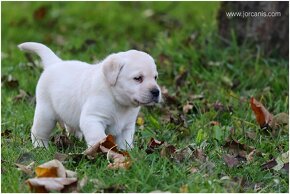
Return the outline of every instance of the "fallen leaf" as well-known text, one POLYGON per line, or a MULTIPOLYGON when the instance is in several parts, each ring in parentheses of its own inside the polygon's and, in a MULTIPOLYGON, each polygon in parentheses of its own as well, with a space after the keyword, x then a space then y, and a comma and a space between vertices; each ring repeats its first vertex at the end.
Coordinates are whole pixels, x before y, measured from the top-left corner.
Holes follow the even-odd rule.
POLYGON ((175 79, 175 84, 178 88, 179 87, 183 86, 185 82, 188 75, 188 71, 182 71, 175 79))
POLYGON ((75 190, 77 181, 77 178, 75 178, 76 174, 75 172, 68 170, 66 170, 60 161, 56 160, 52 160, 50 161, 40 165, 35 169, 35 173, 37 177, 29 179, 25 182, 29 185, 31 191, 36 192, 56 192, 54 191, 63 192, 67 192, 75 190))
POLYGON ((272 159, 261 166, 262 170, 267 170, 272 169, 276 171, 278 171, 282 169, 285 169, 289 174, 289 169, 287 169, 287 165, 289 168, 289 151, 287 151, 276 158, 272 159))
POLYGON ((12 75, 7 75, 9 76, 5 75, 2 75, 1 78, 1 85, 5 85, 3 86, 13 89, 18 87, 19 85, 19 84, 18 80, 12 77, 12 75))
POLYGON ((173 158, 175 162, 180 163, 184 162, 186 160, 190 159, 194 159, 194 150, 195 149, 191 148, 191 146, 187 146, 187 147, 181 149, 175 150, 177 151, 173 154, 173 158))
POLYGON ((253 97, 252 96, 250 102, 253 112, 255 113, 256 119, 259 124, 261 128, 267 127, 272 120, 273 119, 273 115, 263 106, 263 104, 258 101, 253 97))
POLYGON ((168 105, 172 105, 176 106, 180 104, 180 103, 177 98, 176 96, 173 96, 169 94, 167 88, 164 86, 162 86, 161 89, 162 97, 163 97, 166 104, 168 105))
POLYGON ((190 167, 188 171, 192 174, 196 173, 197 171, 198 173, 198 168, 194 167, 191 167, 191 169, 190 167))
POLYGON ((144 119, 142 117, 138 117, 136 123, 138 126, 143 126, 144 124, 144 119))
POLYGON ((188 113, 193 109, 193 104, 188 102, 183 106, 183 113, 187 114, 188 113))
POLYGON ((259 192, 262 188, 262 183, 256 183, 254 186, 254 192, 259 192))
MULTIPOLYGON (((279 128, 285 125, 288 126, 289 119, 289 115, 288 114, 283 112, 284 113, 280 113, 276 115, 271 119, 273 120, 270 120, 269 125, 273 130, 274 128, 274 130, 279 128)), ((287 132, 288 131, 288 127, 286 127, 287 132)))
POLYGON ((66 175, 65 168, 61 162, 55 159, 40 165, 35 169, 36 175, 38 178, 41 177, 55 177, 66 178, 66 175))
POLYGON ((220 125, 220 122, 216 121, 210 121, 209 125, 210 124, 212 126, 216 126, 220 125))
POLYGON ((261 166, 262 170, 265 170, 272 169, 275 165, 276 167, 277 163, 275 159, 271 159, 271 160, 266 163, 265 163, 261 166))
POLYGON ((30 176, 33 175, 33 170, 34 162, 32 162, 32 163, 26 166, 21 164, 15 163, 15 164, 18 168, 20 170, 26 174, 30 176))
POLYGON ((65 170, 66 176, 68 178, 73 178, 77 177, 77 173, 73 171, 69 170, 65 170))
POLYGON ((153 138, 152 137, 147 145, 146 153, 149 154, 153 153, 156 149, 160 148, 160 147, 164 142, 165 141, 160 141, 153 138))
POLYGON ((284 169, 289 175, 289 162, 285 163, 282 169, 284 169))
POLYGON ((194 154, 195 158, 196 158, 200 161, 204 162, 206 160, 206 156, 203 150, 198 148, 196 150, 195 148, 194 154))
POLYGON ((37 167, 35 171, 38 178, 41 177, 57 177, 57 169, 56 167, 52 167, 48 168, 37 167))
POLYGON ((31 178, 33 179, 28 179, 26 182, 29 186, 31 190, 31 191, 39 193, 48 192, 60 192, 67 187, 69 187, 73 184, 77 182, 77 178, 31 178))
POLYGON ((224 154, 223 157, 223 158, 225 162, 228 167, 232 168, 238 165, 239 164, 239 160, 233 156, 228 154, 224 154))
POLYGON ((254 155, 256 152, 255 148, 254 150, 249 153, 246 157, 247 161, 250 162, 253 160, 254 155))
POLYGON ((58 150, 64 150, 72 146, 73 146, 73 142, 69 139, 67 135, 63 134, 59 134, 53 137, 54 139, 53 141, 56 146, 58 150))
POLYGON ((233 112, 233 110, 232 106, 228 105, 230 106, 226 106, 222 104, 223 103, 216 101, 218 102, 215 102, 212 106, 216 112, 233 112))
POLYGON ((107 148, 107 149, 111 149, 112 147, 116 147, 115 142, 114 144, 114 139, 112 135, 108 135, 108 136, 99 142, 98 142, 84 151, 83 154, 86 155, 87 155, 93 158, 99 153, 101 152, 100 147, 100 145, 104 144, 103 146, 107 148))
POLYGON ((289 162, 289 151, 286 152, 282 154, 276 158, 277 165, 273 167, 273 170, 278 171, 282 169, 284 165, 284 164, 289 162))
POLYGON ((108 136, 99 142, 94 145, 83 152, 83 154, 89 156, 93 158, 99 153, 103 153, 107 154, 107 158, 109 162, 108 168, 111 169, 128 169, 131 165, 132 163, 129 155, 127 152, 121 151, 117 149, 117 145, 115 143, 114 138, 112 135, 108 135, 108 136))
POLYGON ((12 130, 8 129, 1 131, 1 137, 3 138, 7 138, 7 139, 11 138, 12 132, 12 130))
POLYGON ((171 158, 172 156, 176 151, 176 147, 172 145, 168 144, 166 143, 168 142, 164 142, 164 144, 163 144, 160 152, 160 156, 163 157, 171 158))
POLYGON ((180 113, 176 115, 170 114, 170 123, 172 123, 178 126, 182 126, 186 128, 188 127, 187 120, 186 121, 186 116, 184 114, 180 113))
POLYGON ((223 147, 228 149, 230 154, 234 155, 235 156, 239 155, 241 152, 242 151, 246 151, 246 152, 255 150, 254 149, 254 148, 241 143, 234 139, 230 138, 226 140, 226 142, 223 147))

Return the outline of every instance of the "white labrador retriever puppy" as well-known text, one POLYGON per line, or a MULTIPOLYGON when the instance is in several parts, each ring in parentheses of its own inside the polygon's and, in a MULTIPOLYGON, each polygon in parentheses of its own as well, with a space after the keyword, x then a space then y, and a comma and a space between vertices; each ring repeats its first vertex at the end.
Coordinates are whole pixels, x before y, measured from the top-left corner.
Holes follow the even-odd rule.
POLYGON ((34 147, 48 147, 48 143, 49 137, 57 121, 64 122, 68 132, 73 134, 79 138, 84 137, 88 146, 90 146, 105 138, 107 133, 115 136, 116 142, 119 148, 124 149, 128 149, 133 147, 133 138, 135 130, 135 122, 141 105, 152 105, 159 102, 161 98, 160 89, 156 81, 158 75, 155 63, 152 57, 146 53, 135 50, 131 50, 110 55, 98 64, 91 65, 87 63, 79 61, 64 61, 54 54, 49 48, 42 44, 31 42, 27 42, 17 46, 22 50, 37 53, 40 57, 44 67, 44 71, 39 79, 36 90, 36 106, 33 124, 31 131, 31 136, 34 147))

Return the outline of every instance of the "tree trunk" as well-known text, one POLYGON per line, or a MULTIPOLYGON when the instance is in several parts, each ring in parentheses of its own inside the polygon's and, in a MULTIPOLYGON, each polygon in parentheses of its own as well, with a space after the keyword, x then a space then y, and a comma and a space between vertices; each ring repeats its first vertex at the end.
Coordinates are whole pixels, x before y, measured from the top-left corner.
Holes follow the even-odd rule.
POLYGON ((218 22, 219 34, 225 39, 229 41, 232 39, 232 30, 236 37, 239 44, 243 43, 246 39, 248 42, 252 42, 258 45, 266 56, 279 57, 283 57, 288 59, 289 55, 289 2, 222 2, 217 16, 218 22), (227 16, 230 12, 235 13, 239 12, 241 15, 240 17, 236 16, 227 16), (279 14, 274 17, 266 16, 268 14, 279 14))

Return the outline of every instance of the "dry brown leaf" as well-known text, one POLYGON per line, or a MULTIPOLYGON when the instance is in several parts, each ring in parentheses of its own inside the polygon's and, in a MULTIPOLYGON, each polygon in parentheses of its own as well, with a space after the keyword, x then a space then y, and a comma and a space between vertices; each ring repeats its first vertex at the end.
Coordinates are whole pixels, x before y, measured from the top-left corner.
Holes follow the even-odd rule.
POLYGON ((256 152, 255 148, 254 150, 249 153, 246 157, 247 161, 250 162, 253 160, 254 156, 254 155, 256 152))
POLYGON ((43 177, 57 177, 57 167, 44 168, 42 167, 37 167, 35 170, 36 174, 38 178, 43 177))
POLYGON ((263 128, 269 125, 269 124, 272 120, 273 119, 273 115, 263 106, 263 104, 258 101, 253 97, 252 96, 250 102, 253 112, 255 113, 256 119, 259 124, 261 128, 263 128))
POLYGON ((210 121, 209 125, 210 124, 212 126, 216 126, 220 125, 220 122, 216 121, 210 121))
POLYGON ((161 146, 164 142, 165 141, 160 141, 153 138, 152 137, 147 145, 146 153, 149 154, 153 153, 153 152, 161 146))
MULTIPOLYGON (((279 128, 285 125, 288 126, 289 119, 289 115, 288 114, 283 112, 284 113, 280 113, 274 116, 270 122, 269 125, 273 130, 274 128, 274 130, 279 128)), ((288 127, 286 127, 287 132, 288 131, 288 127)))
POLYGON ((226 142, 223 147, 228 149, 229 153, 235 156, 240 155, 242 157, 244 157, 245 156, 247 151, 251 151, 255 149, 254 148, 241 143, 234 139, 230 138, 226 140, 226 142))
POLYGON ((183 86, 186 80, 188 73, 188 71, 182 71, 175 79, 175 81, 176 87, 180 87, 183 86))
POLYGON ((26 174, 30 176, 33 175, 33 170, 32 170, 34 163, 33 161, 32 163, 26 166, 21 164, 15 163, 15 164, 18 168, 20 170, 26 174))
POLYGON ((160 156, 163 157, 171 158, 172 156, 176 151, 176 147, 172 145, 168 144, 166 143, 168 142, 164 142, 164 144, 163 144, 160 152, 160 156))
POLYGON ((60 161, 54 159, 48 162, 38 166, 35 170, 37 178, 38 177, 53 177, 66 178, 66 170, 60 161))
POLYGON ((2 129, 1 133, 1 137, 3 138, 7 138, 7 139, 11 138, 12 134, 12 130, 8 129, 4 130, 2 129))
POLYGON ((188 113, 193 109, 193 104, 188 102, 187 101, 187 105, 186 103, 183 107, 183 113, 187 114, 188 113))
POLYGON ((65 170, 66 176, 68 178, 73 178, 77 177, 77 173, 73 171, 69 170, 65 170))
POLYGON ((180 103, 176 97, 169 94, 167 88, 164 86, 161 87, 161 92, 165 102, 167 105, 172 105, 176 106, 180 104, 180 103))
POLYGON ((59 134, 54 137, 54 141, 53 141, 59 151, 60 150, 67 149, 67 148, 72 146, 73 144, 73 143, 68 137, 66 134, 59 134))
POLYGON ((239 164, 239 160, 236 158, 234 158, 236 157, 228 154, 224 154, 226 155, 223 155, 223 158, 227 166, 231 168, 237 166, 239 164))
POLYGON ((26 182, 29 186, 31 190, 31 191, 39 193, 48 192, 60 192, 64 189, 68 189, 65 187, 69 187, 73 184, 77 182, 77 178, 31 178, 33 179, 28 179, 26 182))
POLYGON ((275 165, 276 167, 277 163, 275 159, 271 159, 271 160, 266 163, 265 163, 261 166, 262 170, 265 170, 272 169, 275 165))
POLYGON ((114 138, 112 135, 108 135, 107 137, 102 140, 91 147, 84 151, 84 154, 93 158, 95 157, 97 153, 103 153, 107 154, 108 161, 110 162, 108 166, 108 168, 113 169, 128 169, 131 165, 132 162, 131 162, 129 154, 127 152, 121 151, 117 149, 117 145, 115 143, 114 138), (112 161, 112 162, 109 161, 113 160, 112 161))
POLYGON ((278 171, 282 169, 285 169, 289 174, 289 169, 286 168, 289 167, 289 151, 287 151, 276 158, 272 159, 266 163, 261 166, 263 171, 264 170, 273 169, 273 170, 278 171))
POLYGON ((198 173, 198 168, 194 167, 190 167, 188 171, 192 174, 196 173, 197 171, 198 173))
POLYGON ((13 77, 11 76, 13 75, 2 75, 1 78, 1 86, 3 85, 9 88, 13 89, 18 87, 19 85, 19 81, 13 77))
POLYGON ((115 147, 114 150, 118 149, 116 148, 116 144, 114 142, 114 137, 112 135, 108 135, 108 136, 99 142, 98 142, 84 151, 83 154, 86 155, 87 155, 94 158, 97 154, 103 152, 100 149, 101 144, 104 148, 110 149, 112 148, 115 147))

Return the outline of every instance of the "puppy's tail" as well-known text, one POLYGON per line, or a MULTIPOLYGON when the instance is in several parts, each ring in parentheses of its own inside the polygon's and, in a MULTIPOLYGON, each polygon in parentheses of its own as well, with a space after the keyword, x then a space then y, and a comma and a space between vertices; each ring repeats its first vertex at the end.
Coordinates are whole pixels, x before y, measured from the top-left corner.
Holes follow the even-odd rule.
POLYGON ((44 45, 39 43, 33 42, 26 42, 19 45, 17 46, 21 49, 20 50, 31 52, 33 52, 40 56, 41 59, 44 67, 45 68, 50 65, 56 63, 63 61, 51 50, 51 49, 44 45))

